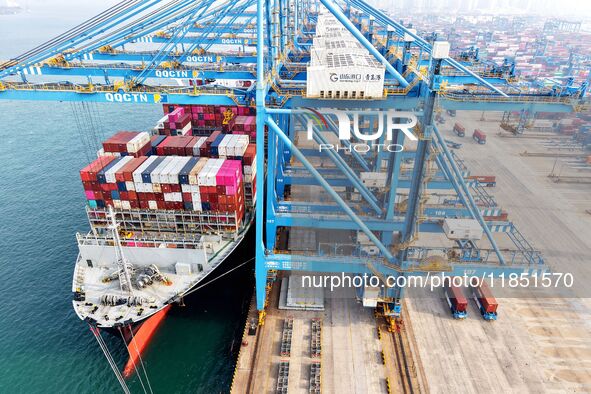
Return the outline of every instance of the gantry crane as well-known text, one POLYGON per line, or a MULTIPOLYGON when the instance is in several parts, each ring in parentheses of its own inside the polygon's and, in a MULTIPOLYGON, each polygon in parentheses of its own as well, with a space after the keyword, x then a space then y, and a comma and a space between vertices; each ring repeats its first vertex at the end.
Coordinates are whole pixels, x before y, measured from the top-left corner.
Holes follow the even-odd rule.
MULTIPOLYGON (((495 201, 478 182, 467 179, 468 170, 460 159, 450 151, 434 120, 435 109, 484 111, 569 112, 585 103, 587 83, 556 90, 542 87, 524 90, 502 75, 483 74, 440 52, 446 42, 426 40, 363 0, 202 0, 126 0, 50 41, 0 65, 0 99, 157 104, 247 105, 256 107, 257 131, 257 173, 257 187, 259 198, 256 210, 256 296, 258 310, 264 311, 267 283, 275 270, 369 274, 383 278, 444 272, 448 275, 518 273, 546 270, 543 258, 509 220, 488 220, 501 211, 495 201), (352 97, 317 97, 307 93, 307 70, 313 38, 320 14, 327 10, 356 40, 357 44, 385 68, 384 95, 378 98, 352 97), (412 148, 396 152, 385 151, 357 152, 352 146, 361 139, 340 140, 343 150, 323 151, 316 148, 337 136, 340 124, 328 115, 336 110, 362 112, 375 116, 415 116, 419 122, 408 131, 417 138, 412 148), (420 233, 442 233, 445 218, 468 218, 477 222, 486 236, 485 247, 472 240, 456 240, 448 246, 419 246, 416 241, 420 233), (329 239, 315 243, 302 254, 285 247, 282 236, 307 229, 354 235, 348 239, 329 239), (497 241, 499 234, 506 236, 514 248, 500 248, 497 241), (312 196, 294 198, 296 188, 315 190, 312 196), (369 173, 383 181, 383 188, 366 182, 369 173), (233 85, 226 81, 254 81, 250 87, 233 85), (311 198, 322 194, 327 200, 311 198)), ((403 288, 387 288, 379 295, 393 315, 399 314, 403 288)), ((362 114, 358 123, 361 134, 375 134, 376 122, 362 114)), ((403 126, 392 130, 392 142, 402 146, 410 139, 403 126)), ((387 144, 385 132, 378 141, 387 144)))

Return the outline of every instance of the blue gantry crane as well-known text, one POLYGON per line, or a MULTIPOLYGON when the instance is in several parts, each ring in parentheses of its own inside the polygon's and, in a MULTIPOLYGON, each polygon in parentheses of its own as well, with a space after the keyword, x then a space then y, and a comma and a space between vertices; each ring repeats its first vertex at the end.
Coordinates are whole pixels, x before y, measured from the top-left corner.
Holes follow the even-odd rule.
MULTIPOLYGON (((511 63, 504 64, 496 73, 474 67, 465 60, 449 57, 447 43, 431 36, 428 40, 362 0, 200 0, 126 0, 59 36, 0 65, 0 99, 159 104, 243 105, 256 107, 257 131, 257 171, 258 195, 255 250, 256 300, 263 319, 268 281, 277 270, 369 274, 384 278, 444 272, 447 276, 534 272, 546 270, 543 258, 511 221, 490 219, 501 212, 493 197, 476 181, 467 179, 469 173, 463 162, 451 152, 433 117, 437 109, 482 111, 571 112, 586 102, 586 83, 576 87, 570 80, 557 89, 541 86, 525 88, 516 83, 511 63), (320 82, 312 77, 318 27, 332 22, 335 29, 347 36, 346 53, 323 55, 334 64, 360 58, 379 73, 341 72, 330 74, 330 81, 365 79, 384 85, 370 95, 337 91, 329 86, 315 92, 320 82), (447 246, 431 246, 418 242, 421 234, 443 234, 451 220, 468 219, 484 233, 484 240, 450 237, 447 246), (511 244, 511 248, 498 246, 501 234, 511 244), (293 246, 310 240, 304 249, 293 246)), ((403 288, 383 288, 378 299, 393 316, 399 314, 403 288)))

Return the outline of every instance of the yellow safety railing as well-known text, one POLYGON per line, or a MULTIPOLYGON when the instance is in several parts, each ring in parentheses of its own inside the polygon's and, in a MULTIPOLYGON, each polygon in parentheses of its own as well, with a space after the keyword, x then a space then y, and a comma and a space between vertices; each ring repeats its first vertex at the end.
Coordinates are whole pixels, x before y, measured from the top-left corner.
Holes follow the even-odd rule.
POLYGON ((440 92, 439 96, 448 100, 455 101, 476 101, 474 100, 489 102, 531 102, 554 103, 560 103, 572 105, 575 105, 575 100, 571 97, 545 96, 536 96, 516 95, 505 97, 499 95, 479 94, 481 92, 468 93, 470 94, 456 93, 447 91, 445 92, 440 92))
MULTIPOLYGON (((202 89, 198 86, 194 87, 192 91, 188 87, 184 88, 173 88, 142 86, 132 86, 122 83, 118 83, 115 85, 91 85, 93 93, 105 92, 113 92, 116 87, 130 93, 152 93, 175 94, 202 95, 220 95, 227 96, 235 100, 236 97, 233 91, 229 89, 211 88, 202 89)), ((16 90, 23 91, 27 90, 32 91, 38 90, 47 91, 80 92, 89 93, 89 85, 53 84, 48 84, 42 85, 17 82, 3 82, 4 90, 16 90)))

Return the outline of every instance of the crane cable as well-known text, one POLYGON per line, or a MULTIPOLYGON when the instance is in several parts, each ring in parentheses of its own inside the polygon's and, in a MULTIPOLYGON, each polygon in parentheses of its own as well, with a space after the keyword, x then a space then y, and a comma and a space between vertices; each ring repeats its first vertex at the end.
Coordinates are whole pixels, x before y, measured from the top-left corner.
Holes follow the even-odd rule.
POLYGON ((202 288, 219 279, 228 274, 241 267, 254 260, 256 258, 254 257, 253 257, 248 260, 244 262, 215 278, 209 281, 204 284, 193 289, 183 294, 183 297, 193 293, 194 292, 202 288))
POLYGON ((100 137, 97 133, 95 129, 94 124, 86 107, 84 103, 80 101, 80 103, 73 104, 74 110, 74 116, 79 129, 79 133, 86 136, 88 143, 88 152, 92 158, 94 151, 101 145, 100 137), (83 122, 82 116, 85 118, 86 122, 83 122))
MULTIPOLYGON (((131 336, 131 342, 133 342, 137 354, 140 361, 140 364, 144 373, 148 387, 151 393, 153 394, 153 392, 147 372, 144 365, 143 360, 141 356, 141 352, 140 352, 134 337, 133 331, 131 325, 129 325, 129 328, 131 336)), ((138 375, 139 377, 139 372, 138 375)))
POLYGON ((90 329, 102 350, 114 373, 121 386, 124 393, 127 394, 131 394, 130 390, 122 376, 109 351, 104 340, 100 334, 98 327, 94 327, 89 324, 90 329))
MULTIPOLYGON (((144 393, 148 393, 142 379, 141 375, 134 358, 132 357, 130 349, 126 346, 131 360, 133 364, 135 370, 137 374, 144 393)), ((124 343, 126 342, 121 327, 118 327, 118 330, 124 343)), ((130 324, 129 329, 132 333, 132 329, 130 324)), ((150 392, 152 392, 151 389, 150 387, 150 392)))
POLYGON ((29 59, 34 56, 39 54, 44 50, 53 46, 62 44, 75 37, 79 36, 84 32, 91 28, 96 27, 100 23, 115 15, 122 14, 137 3, 137 0, 126 0, 119 3, 90 19, 67 31, 12 59, 0 64, 0 69, 11 67, 18 64, 20 61, 29 59))
POLYGON ((90 154, 91 150, 91 144, 87 135, 83 132, 82 127, 73 101, 70 106, 75 123, 78 130, 78 134, 83 148, 83 152, 87 160, 87 163, 90 163, 92 160, 90 154))

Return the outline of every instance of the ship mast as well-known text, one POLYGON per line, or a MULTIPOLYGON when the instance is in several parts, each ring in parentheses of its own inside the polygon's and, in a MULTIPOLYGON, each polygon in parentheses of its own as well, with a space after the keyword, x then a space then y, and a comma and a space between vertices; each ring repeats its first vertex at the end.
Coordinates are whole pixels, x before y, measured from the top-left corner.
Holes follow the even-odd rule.
POLYGON ((113 234, 113 238, 115 242, 115 255, 119 279, 121 290, 128 293, 129 295, 133 295, 133 291, 131 283, 130 266, 125 257, 123 251, 118 230, 118 225, 115 219, 115 214, 112 206, 109 206, 109 215, 111 220, 111 224, 109 227, 113 234))

